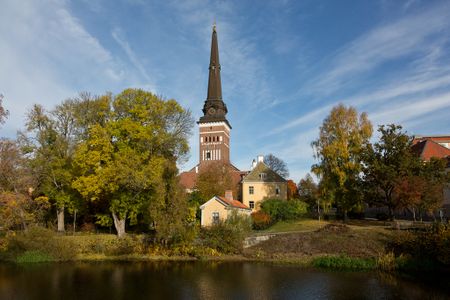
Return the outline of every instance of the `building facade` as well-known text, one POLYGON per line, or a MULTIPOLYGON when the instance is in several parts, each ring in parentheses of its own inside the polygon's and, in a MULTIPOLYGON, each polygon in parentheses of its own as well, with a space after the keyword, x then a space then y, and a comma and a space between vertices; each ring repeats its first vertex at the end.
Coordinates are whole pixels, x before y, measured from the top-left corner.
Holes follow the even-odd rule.
POLYGON ((242 200, 243 204, 249 207, 253 211, 259 210, 262 202, 267 199, 272 199, 287 200, 287 181, 271 169, 264 163, 263 156, 258 156, 257 160, 252 167, 252 170, 242 179, 242 200))
POLYGON ((241 202, 234 199, 231 191, 226 191, 224 196, 216 196, 212 197, 209 201, 200 206, 201 212, 201 226, 204 227, 212 226, 225 221, 234 214, 242 216, 249 216, 252 210, 246 206, 241 202))

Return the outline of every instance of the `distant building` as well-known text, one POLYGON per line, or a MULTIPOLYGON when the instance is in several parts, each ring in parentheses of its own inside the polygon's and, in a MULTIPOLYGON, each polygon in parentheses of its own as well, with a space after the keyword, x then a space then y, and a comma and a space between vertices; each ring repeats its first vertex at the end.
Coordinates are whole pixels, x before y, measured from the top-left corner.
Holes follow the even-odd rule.
MULTIPOLYGON (((415 153, 424 161, 429 161, 432 157, 439 158, 447 160, 447 166, 446 171, 450 173, 450 135, 436 135, 434 136, 415 136, 413 140, 413 144, 412 148, 415 153)), ((444 198, 443 207, 447 216, 449 216, 450 212, 450 187, 448 186, 444 188, 444 198)))
POLYGON ((262 202, 267 199, 274 199, 287 200, 287 181, 264 163, 263 156, 261 155, 256 159, 258 160, 253 162, 252 169, 242 180, 242 197, 243 203, 254 211, 259 210, 261 203, 262 202))
POLYGON ((233 199, 232 191, 226 191, 224 196, 216 196, 212 197, 209 201, 200 206, 201 212, 201 226, 206 227, 214 225, 225 221, 233 214, 245 216, 249 216, 251 212, 251 209, 238 200, 233 199))
POLYGON ((431 157, 444 158, 450 158, 450 136, 415 136, 413 140, 413 144, 412 148, 415 153, 424 161, 429 161, 431 157))

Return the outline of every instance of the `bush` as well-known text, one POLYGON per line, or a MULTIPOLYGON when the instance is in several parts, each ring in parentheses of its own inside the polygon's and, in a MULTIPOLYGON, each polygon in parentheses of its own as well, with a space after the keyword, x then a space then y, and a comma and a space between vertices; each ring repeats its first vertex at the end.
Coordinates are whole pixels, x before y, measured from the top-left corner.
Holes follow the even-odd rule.
POLYGON ((270 215, 262 211, 258 211, 251 214, 252 221, 252 225, 253 229, 258 230, 262 230, 268 228, 272 223, 270 215))
POLYGON ((374 269, 376 266, 376 262, 372 259, 354 258, 343 255, 338 256, 324 256, 315 258, 312 263, 314 267, 321 268, 327 268, 347 270, 365 270, 374 269))
POLYGON ((22 254, 17 257, 16 262, 19 263, 34 263, 47 262, 54 261, 54 258, 49 255, 38 250, 33 250, 29 251, 26 251, 22 254))
POLYGON ((74 243, 57 235, 51 230, 41 227, 30 227, 27 231, 12 235, 8 239, 8 252, 19 258, 22 254, 26 254, 24 260, 28 257, 43 255, 45 255, 54 259, 62 261, 69 260, 75 257, 77 253, 77 250, 74 243))
POLYGON ((393 252, 398 257, 401 255, 405 255, 409 257, 413 260, 415 265, 419 268, 424 267, 433 267, 433 265, 437 265, 450 266, 450 226, 439 223, 437 223, 423 232, 414 232, 410 231, 404 232, 397 232, 389 242, 388 245, 388 250, 393 252))
POLYGON ((285 201, 277 199, 269 199, 262 202, 261 206, 261 210, 269 215, 272 221, 282 221, 295 220, 300 218, 306 215, 308 206, 305 202, 298 200, 285 201))
POLYGON ((211 248, 223 253, 238 253, 242 252, 243 246, 242 248, 243 241, 250 231, 251 229, 251 219, 245 216, 240 216, 235 214, 227 219, 225 222, 221 222, 208 228, 203 228, 200 235, 202 240, 203 246, 211 248))

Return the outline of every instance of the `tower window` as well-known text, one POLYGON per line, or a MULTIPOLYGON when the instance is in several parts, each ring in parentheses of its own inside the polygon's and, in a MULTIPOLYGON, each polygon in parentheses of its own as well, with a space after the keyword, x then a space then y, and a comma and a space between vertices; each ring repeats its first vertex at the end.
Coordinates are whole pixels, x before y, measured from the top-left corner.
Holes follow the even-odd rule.
POLYGON ((254 186, 249 186, 249 194, 254 194, 254 186))
POLYGON ((203 143, 203 137, 200 137, 200 142, 203 143))
POLYGON ((206 160, 210 160, 211 158, 211 152, 207 151, 209 152, 206 152, 206 160))
POLYGON ((222 136, 220 136, 219 139, 220 142, 222 142, 222 136))

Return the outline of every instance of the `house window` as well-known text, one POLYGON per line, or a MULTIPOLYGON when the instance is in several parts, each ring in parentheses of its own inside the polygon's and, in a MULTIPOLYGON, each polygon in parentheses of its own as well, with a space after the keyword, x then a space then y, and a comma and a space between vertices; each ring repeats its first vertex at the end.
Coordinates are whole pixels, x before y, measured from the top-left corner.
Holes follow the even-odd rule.
POLYGON ((219 222, 219 212, 213 212, 212 215, 213 224, 218 224, 219 222))
POLYGON ((278 195, 280 194, 280 188, 277 186, 275 190, 277 196, 278 195))
POLYGON ((265 180, 266 178, 266 173, 261 173, 260 172, 259 177, 261 180, 265 180))
POLYGON ((254 206, 254 201, 249 201, 249 205, 250 209, 254 209, 255 205, 254 206))
POLYGON ((206 160, 210 160, 211 158, 211 152, 207 151, 209 152, 206 152, 206 160))
POLYGON ((249 194, 254 194, 254 187, 253 186, 249 186, 249 194))

